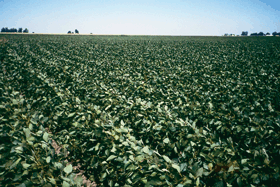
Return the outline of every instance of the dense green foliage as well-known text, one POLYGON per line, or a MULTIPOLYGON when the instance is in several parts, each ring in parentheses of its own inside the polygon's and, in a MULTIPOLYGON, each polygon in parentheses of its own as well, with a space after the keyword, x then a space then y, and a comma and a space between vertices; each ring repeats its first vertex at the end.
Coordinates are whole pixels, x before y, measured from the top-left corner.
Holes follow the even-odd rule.
POLYGON ((81 186, 83 182, 81 175, 76 176, 80 171, 89 180, 101 186, 229 186, 273 186, 280 183, 279 169, 280 145, 280 38, 272 37, 255 38, 189 37, 75 36, 4 35, 9 41, 1 50, 1 57, 5 56, 0 65, 0 186, 81 186))

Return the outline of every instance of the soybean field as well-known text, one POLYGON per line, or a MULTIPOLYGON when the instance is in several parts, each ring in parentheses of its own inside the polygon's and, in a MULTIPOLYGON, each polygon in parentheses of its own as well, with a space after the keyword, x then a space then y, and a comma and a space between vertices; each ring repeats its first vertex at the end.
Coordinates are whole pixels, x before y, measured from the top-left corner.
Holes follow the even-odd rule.
POLYGON ((280 182, 280 37, 208 37, 166 36, 105 36, 1 34, 0 39, 0 186, 16 186, 20 187, 37 186, 49 187, 54 186, 128 186, 171 186, 175 187, 194 186, 215 186, 219 187, 242 186, 278 186, 280 182))

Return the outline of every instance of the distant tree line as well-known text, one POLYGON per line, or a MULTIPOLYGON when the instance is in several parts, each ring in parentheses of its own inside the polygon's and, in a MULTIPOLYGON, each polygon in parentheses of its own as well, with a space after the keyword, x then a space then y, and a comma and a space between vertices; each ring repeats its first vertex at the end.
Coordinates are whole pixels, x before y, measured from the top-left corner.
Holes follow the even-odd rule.
MULTIPOLYGON (((270 34, 268 31, 266 34, 262 32, 258 32, 260 33, 251 33, 250 36, 270 36, 270 34)), ((242 31, 241 36, 248 36, 248 31, 242 31)), ((280 31, 279 33, 275 32, 273 32, 272 35, 275 36, 280 36, 280 31)))
MULTIPOLYGON (((251 36, 265 36, 267 35, 262 32, 258 32, 260 33, 251 33, 250 37, 251 36)), ((269 33, 269 35, 270 35, 270 34, 269 33)))
MULTIPOLYGON (((75 30, 75 34, 79 34, 79 32, 76 28, 75 30)), ((67 35, 68 34, 74 34, 74 32, 68 31, 67 35)))
POLYGON ((10 29, 7 27, 3 27, 1 30, 1 32, 5 32, 20 33, 29 33, 29 31, 26 27, 23 31, 23 28, 15 29, 17 28, 10 28, 10 29))

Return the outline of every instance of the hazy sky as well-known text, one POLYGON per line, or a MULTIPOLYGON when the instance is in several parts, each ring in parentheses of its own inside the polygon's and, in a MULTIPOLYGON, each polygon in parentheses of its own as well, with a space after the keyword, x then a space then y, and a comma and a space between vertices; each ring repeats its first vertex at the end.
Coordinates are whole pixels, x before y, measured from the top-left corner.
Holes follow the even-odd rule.
POLYGON ((250 33, 257 32, 280 32, 280 0, 179 0, 0 0, 0 27, 19 28, 19 27, 28 28, 30 32, 41 33, 66 33, 70 30, 78 29, 81 34, 86 34, 90 33, 97 34, 134 34, 157 35, 222 35, 226 33, 240 34, 244 30, 250 33))

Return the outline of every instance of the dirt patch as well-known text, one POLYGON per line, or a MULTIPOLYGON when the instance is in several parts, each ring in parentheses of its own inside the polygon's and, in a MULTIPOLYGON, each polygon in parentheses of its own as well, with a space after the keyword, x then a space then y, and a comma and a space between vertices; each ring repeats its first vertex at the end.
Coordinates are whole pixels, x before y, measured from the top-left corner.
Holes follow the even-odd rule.
MULTIPOLYGON (((79 175, 82 175, 83 180, 83 184, 87 186, 85 187, 96 187, 97 185, 96 183, 91 181, 88 179, 83 175, 84 171, 82 170, 80 170, 80 164, 77 165, 79 166, 73 166, 74 170, 78 171, 78 173, 75 178, 79 175)), ((55 150, 55 154, 59 154, 62 147, 58 145, 55 141, 55 140, 52 139, 52 146, 55 150)), ((69 151, 66 155, 65 161, 67 161, 68 162, 68 159, 67 158, 69 154, 69 151)), ((48 128, 45 128, 49 134, 52 134, 51 131, 50 132, 48 128)), ((68 163, 71 164, 72 164, 72 162, 70 162, 68 163)))
POLYGON ((1 45, 7 43, 9 41, 5 38, 3 37, 1 38, 0 39, 0 43, 1 45))

